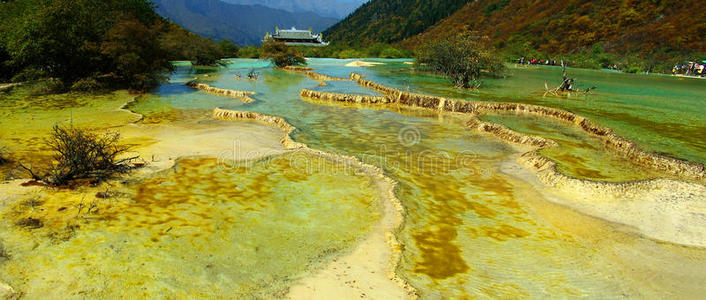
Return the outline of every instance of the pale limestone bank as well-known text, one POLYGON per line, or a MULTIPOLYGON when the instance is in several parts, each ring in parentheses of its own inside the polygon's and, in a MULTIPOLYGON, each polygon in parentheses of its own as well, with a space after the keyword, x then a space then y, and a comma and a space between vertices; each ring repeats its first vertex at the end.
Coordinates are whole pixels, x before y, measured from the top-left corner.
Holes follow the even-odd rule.
POLYGON ((286 66, 282 68, 284 70, 289 71, 302 72, 311 71, 315 70, 313 68, 298 66, 286 66))
POLYGON ((21 86, 24 83, 0 83, 0 92, 3 92, 12 90, 13 88, 21 86))
POLYGON ((307 77, 313 80, 320 81, 350 81, 350 79, 346 78, 336 77, 318 73, 311 71, 307 71, 306 74, 307 77))
POLYGON ((296 128, 289 124, 282 118, 249 111, 237 111, 217 108, 212 111, 213 117, 221 119, 232 120, 247 120, 258 121, 283 130, 285 134, 280 141, 285 148, 291 150, 305 148, 306 145, 296 142, 291 139, 290 135, 296 128))
POLYGON ((359 61, 354 61, 347 64, 344 66, 351 67, 372 67, 378 65, 384 65, 384 63, 374 62, 369 62, 363 61, 357 60, 359 61))
POLYGON ((350 81, 350 78, 344 78, 332 76, 327 75, 314 72, 314 68, 303 67, 299 66, 287 66, 282 68, 283 70, 304 73, 309 78, 316 81, 350 81))
POLYGON ((543 185, 553 187, 552 192, 558 196, 548 199, 559 199, 559 203, 570 207, 580 212, 612 222, 629 226, 642 235, 658 240, 689 246, 706 247, 706 215, 703 210, 706 206, 706 186, 672 179, 657 179, 633 182, 615 183, 597 182, 574 178, 561 173, 554 162, 540 155, 534 150, 521 155, 517 160, 523 166, 534 171, 538 179, 543 185))
POLYGON ((20 294, 16 292, 13 288, 8 285, 1 282, 0 283, 0 299, 4 299, 11 300, 18 299, 20 298, 20 294))
POLYGON ((192 81, 187 83, 187 86, 204 91, 205 92, 224 96, 229 97, 241 99, 245 103, 250 103, 255 101, 250 96, 257 93, 250 91, 242 91, 226 89, 212 87, 206 84, 198 83, 192 81))
POLYGON ((343 102, 350 103, 386 103, 387 98, 382 96, 360 95, 356 95, 342 94, 329 92, 315 91, 307 89, 303 89, 300 93, 300 97, 321 101, 343 102))
POLYGON ((574 178, 559 171, 555 162, 539 154, 538 149, 559 146, 553 141, 540 137, 522 134, 509 129, 502 125, 484 122, 474 118, 467 122, 467 126, 478 131, 491 134, 509 142, 524 146, 536 148, 517 157, 517 161, 523 166, 533 171, 543 185, 552 187, 559 197, 552 197, 548 199, 562 199, 561 203, 584 213, 609 221, 633 227, 636 231, 654 239, 690 246, 706 247, 706 215, 702 212, 706 204, 706 185, 670 179, 658 179, 633 182, 617 183, 599 182, 574 178))
POLYGON ((335 162, 345 164, 370 177, 380 194, 383 209, 382 218, 374 227, 372 231, 351 253, 336 259, 323 269, 304 279, 292 287, 287 298, 294 299, 330 299, 331 295, 337 295, 343 299, 370 297, 374 299, 412 299, 417 297, 414 289, 396 275, 395 271, 400 260, 401 245, 394 236, 404 221, 404 208, 394 193, 396 182, 385 175, 382 169, 364 163, 355 157, 325 152, 309 148, 301 143, 294 142, 288 135, 296 129, 280 117, 245 111, 236 111, 217 108, 213 111, 213 117, 232 120, 251 120, 261 122, 284 130, 287 134, 280 140, 287 149, 305 152, 309 154, 325 158, 335 162))

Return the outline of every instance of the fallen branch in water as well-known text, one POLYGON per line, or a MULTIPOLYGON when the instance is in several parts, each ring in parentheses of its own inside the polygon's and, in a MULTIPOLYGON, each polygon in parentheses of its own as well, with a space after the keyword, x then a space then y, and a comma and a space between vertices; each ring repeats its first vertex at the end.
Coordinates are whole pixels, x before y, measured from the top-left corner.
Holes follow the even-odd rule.
POLYGON ((576 90, 575 78, 568 76, 566 69, 567 65, 562 59, 561 63, 562 69, 562 83, 557 87, 553 89, 550 89, 547 82, 545 82, 545 92, 544 96, 550 93, 555 96, 559 96, 562 93, 567 93, 567 95, 570 95, 570 92, 584 92, 582 93, 587 94, 592 90, 596 89, 598 87, 593 86, 584 90, 576 90))

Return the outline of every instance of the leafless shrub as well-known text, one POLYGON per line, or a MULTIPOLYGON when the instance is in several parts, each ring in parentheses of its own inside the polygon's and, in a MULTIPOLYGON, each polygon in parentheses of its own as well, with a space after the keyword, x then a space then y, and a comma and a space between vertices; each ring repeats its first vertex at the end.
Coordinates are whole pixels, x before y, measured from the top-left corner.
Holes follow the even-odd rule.
POLYGON ((111 178, 117 174, 124 173, 140 165, 134 162, 139 158, 138 156, 121 158, 130 150, 129 146, 119 144, 120 135, 116 133, 107 133, 103 135, 98 135, 85 130, 76 128, 72 126, 63 127, 56 125, 53 129, 52 135, 46 144, 55 152, 52 166, 42 173, 38 173, 22 164, 19 165, 24 169, 37 181, 42 181, 55 186, 64 186, 81 181, 96 183, 111 178))
POLYGON ((40 219, 32 217, 26 217, 28 218, 23 218, 19 220, 15 223, 15 225, 25 227, 31 229, 38 229, 43 227, 44 225, 43 221, 40 219))
POLYGON ((8 157, 7 159, 8 153, 8 151, 6 147, 0 145, 0 165, 4 164, 8 162, 8 157))
POLYGON ((0 261, 9 259, 10 257, 10 256, 7 252, 1 240, 0 241, 0 261))
POLYGON ((44 204, 44 201, 33 197, 19 203, 23 206, 28 207, 33 209, 44 204))

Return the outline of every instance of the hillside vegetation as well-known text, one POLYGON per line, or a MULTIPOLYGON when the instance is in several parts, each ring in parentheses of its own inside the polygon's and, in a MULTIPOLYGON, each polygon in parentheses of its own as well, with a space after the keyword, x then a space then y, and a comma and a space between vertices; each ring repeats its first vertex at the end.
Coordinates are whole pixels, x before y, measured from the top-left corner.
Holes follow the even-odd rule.
POLYGON ((0 3, 0 82, 11 80, 17 82, 51 78, 51 87, 47 90, 62 91, 68 88, 76 90, 91 90, 103 88, 128 88, 143 90, 158 84, 172 68, 170 60, 188 59, 197 64, 213 64, 224 55, 222 49, 213 42, 191 33, 176 25, 165 20, 155 13, 152 2, 145 0, 17 0, 0 3))
POLYGON ((389 43, 398 42, 422 32, 430 26, 449 16, 471 0, 438 0, 434 1, 422 0, 372 0, 362 6, 348 17, 324 32, 324 37, 334 43, 357 46, 367 46, 376 42, 389 43))
POLYGON ((493 45, 505 54, 508 61, 520 57, 546 59, 567 59, 575 66, 597 68, 618 65, 621 69, 635 71, 668 72, 674 64, 689 60, 706 60, 706 11, 701 0, 592 0, 543 1, 537 0, 494 0, 456 1, 372 0, 345 20, 329 29, 326 33, 332 41, 344 44, 367 44, 375 42, 397 42, 406 49, 413 50, 426 41, 441 38, 468 31, 490 38, 493 45))
POLYGON ((699 52, 706 52, 706 13, 701 0, 654 0, 648 1, 626 0, 619 1, 603 0, 596 1, 582 0, 553 1, 501 0, 480 0, 468 4, 451 16, 434 25, 423 33, 403 42, 406 47, 414 48, 425 40, 446 36, 459 30, 471 30, 489 36, 495 45, 514 57, 522 56, 544 58, 565 54, 588 67, 600 67, 605 64, 620 63, 627 65, 637 65, 644 71, 669 71, 674 64, 683 60, 700 58, 699 52))

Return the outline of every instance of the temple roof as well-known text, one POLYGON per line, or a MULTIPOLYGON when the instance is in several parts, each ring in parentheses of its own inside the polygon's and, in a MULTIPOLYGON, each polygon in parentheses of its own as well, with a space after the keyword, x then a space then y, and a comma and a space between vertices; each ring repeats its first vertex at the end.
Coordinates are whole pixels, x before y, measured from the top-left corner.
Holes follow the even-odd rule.
POLYGON ((287 30, 282 30, 276 29, 275 34, 271 35, 267 33, 263 41, 268 41, 266 40, 272 39, 280 41, 284 41, 286 45, 295 46, 315 46, 320 47, 329 45, 329 43, 323 41, 321 34, 314 34, 309 30, 298 30, 293 27, 287 30))
POLYGON ((305 40, 314 39, 318 37, 318 35, 313 35, 311 31, 307 30, 298 30, 294 28, 293 28, 289 30, 280 30, 273 35, 273 37, 281 39, 301 39, 305 40))

